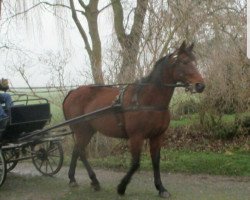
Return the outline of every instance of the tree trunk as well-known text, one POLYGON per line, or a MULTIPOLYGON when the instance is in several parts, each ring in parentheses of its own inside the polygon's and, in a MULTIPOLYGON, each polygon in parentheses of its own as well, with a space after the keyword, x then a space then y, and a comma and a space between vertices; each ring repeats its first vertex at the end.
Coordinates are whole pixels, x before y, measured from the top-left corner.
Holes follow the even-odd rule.
POLYGON ((135 9, 133 25, 132 26, 130 34, 125 34, 125 29, 123 24, 124 18, 123 13, 123 9, 120 0, 111 0, 114 14, 114 21, 115 29, 117 36, 117 38, 121 46, 122 50, 122 64, 120 72, 118 75, 118 81, 121 82, 129 82, 134 81, 135 77, 137 58, 139 52, 139 48, 140 40, 142 32, 144 20, 146 13, 148 5, 148 0, 137 0, 137 5, 135 9))
POLYGON ((90 38, 91 36, 92 46, 92 53, 90 57, 92 72, 95 83, 102 84, 104 83, 103 75, 102 70, 102 53, 101 42, 99 33, 98 28, 98 13, 99 15, 98 6, 99 0, 92 0, 88 3, 90 4, 85 8, 85 15, 88 23, 90 38))
POLYGON ((1 16, 2 4, 2 0, 0 0, 0 18, 1 20, 1 16))
POLYGON ((79 0, 79 2, 82 7, 84 11, 81 13, 85 16, 88 23, 89 32, 91 40, 92 46, 90 43, 88 37, 77 16, 76 11, 74 4, 74 0, 70 0, 70 5, 72 13, 72 17, 84 41, 85 45, 90 61, 91 67, 94 83, 99 84, 103 84, 104 82, 102 70, 102 59, 101 42, 98 29, 98 13, 99 15, 98 6, 99 0, 90 0, 89 4, 87 5, 81 0, 79 0))
POLYGON ((122 49, 122 63, 120 71, 118 75, 118 81, 123 83, 126 82, 133 82, 135 78, 136 67, 137 63, 137 58, 139 50, 139 42, 135 42, 130 40, 132 39, 128 39, 128 41, 127 41, 122 49))

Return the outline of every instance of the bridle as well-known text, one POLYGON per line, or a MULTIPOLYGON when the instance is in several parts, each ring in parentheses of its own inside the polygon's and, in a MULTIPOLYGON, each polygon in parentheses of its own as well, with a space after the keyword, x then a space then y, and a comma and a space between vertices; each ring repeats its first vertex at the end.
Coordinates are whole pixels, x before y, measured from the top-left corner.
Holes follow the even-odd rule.
MULTIPOLYGON (((129 86, 137 86, 138 88, 145 86, 155 85, 155 83, 146 83, 136 82, 134 83, 126 83, 110 84, 106 85, 102 84, 99 84, 91 85, 91 87, 114 87, 119 88, 119 93, 114 101, 115 104, 118 104, 123 105, 123 98, 124 94, 128 87, 129 86)), ((190 91, 192 94, 194 88, 193 84, 183 83, 164 83, 160 85, 164 87, 173 87, 171 88, 181 87, 185 88, 185 91, 190 91)), ((173 54, 169 54, 165 59, 174 59, 171 63, 170 61, 170 65, 176 65, 177 63, 182 61, 178 60, 178 56, 174 53, 173 54)), ((136 91, 133 97, 133 103, 134 101, 137 108, 138 111, 138 104, 139 106, 138 99, 138 91, 136 91)), ((152 108, 156 108, 155 106, 150 106, 150 111, 152 108)), ((144 106, 143 105, 143 109, 148 109, 148 105, 147 108, 144 106)), ((165 108, 162 110, 166 110, 166 108, 165 108)), ((129 110, 131 109, 127 109, 125 110, 129 110)), ((135 108, 134 106, 132 107, 135 108)), ((158 108, 159 106, 156 107, 158 108)), ((136 109, 132 109, 134 110, 136 109)))
MULTIPOLYGON (((153 85, 153 83, 120 83, 116 84, 94 84, 89 86, 92 87, 121 87, 133 85, 140 86, 144 86, 153 85)), ((162 84, 163 86, 168 87, 186 87, 190 84, 179 83, 175 83, 177 84, 162 84)))

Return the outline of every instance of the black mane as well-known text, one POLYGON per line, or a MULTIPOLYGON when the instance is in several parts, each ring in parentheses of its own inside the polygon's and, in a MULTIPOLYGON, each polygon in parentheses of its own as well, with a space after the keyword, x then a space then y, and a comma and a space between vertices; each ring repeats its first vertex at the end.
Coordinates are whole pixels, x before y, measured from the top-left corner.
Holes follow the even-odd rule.
POLYGON ((150 83, 158 85, 161 85, 162 83, 162 75, 164 71, 164 69, 168 63, 168 59, 169 55, 167 55, 163 57, 158 60, 155 64, 152 70, 148 76, 144 77, 137 81, 137 83, 150 83))

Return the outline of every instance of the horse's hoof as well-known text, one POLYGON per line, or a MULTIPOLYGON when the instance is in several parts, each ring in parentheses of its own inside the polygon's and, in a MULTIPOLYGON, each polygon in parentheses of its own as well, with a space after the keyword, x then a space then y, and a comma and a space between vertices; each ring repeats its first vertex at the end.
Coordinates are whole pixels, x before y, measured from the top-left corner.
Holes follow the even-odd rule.
POLYGON ((126 188, 120 184, 119 184, 117 188, 117 193, 122 196, 126 193, 125 192, 126 188))
POLYGON ((78 183, 76 182, 70 182, 69 185, 71 187, 77 187, 78 185, 78 183))
POLYGON ((159 196, 162 198, 170 198, 170 196, 171 196, 169 192, 165 191, 161 192, 159 192, 159 196))
POLYGON ((91 183, 92 188, 96 191, 100 191, 101 189, 100 184, 98 183, 91 183))

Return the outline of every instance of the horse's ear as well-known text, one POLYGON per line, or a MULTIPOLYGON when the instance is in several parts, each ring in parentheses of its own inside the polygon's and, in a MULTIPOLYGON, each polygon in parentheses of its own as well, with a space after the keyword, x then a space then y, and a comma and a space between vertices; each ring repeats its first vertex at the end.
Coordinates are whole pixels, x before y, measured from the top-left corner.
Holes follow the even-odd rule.
POLYGON ((189 51, 192 51, 194 47, 194 46, 195 45, 193 41, 192 43, 188 48, 189 51))
POLYGON ((186 41, 184 40, 179 49, 180 51, 184 51, 186 48, 186 41))

